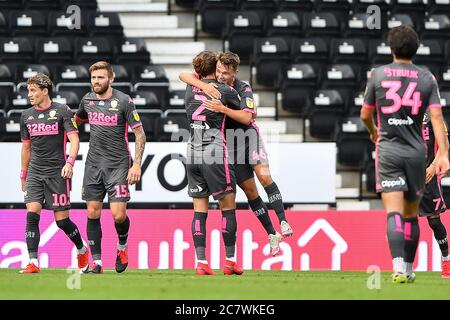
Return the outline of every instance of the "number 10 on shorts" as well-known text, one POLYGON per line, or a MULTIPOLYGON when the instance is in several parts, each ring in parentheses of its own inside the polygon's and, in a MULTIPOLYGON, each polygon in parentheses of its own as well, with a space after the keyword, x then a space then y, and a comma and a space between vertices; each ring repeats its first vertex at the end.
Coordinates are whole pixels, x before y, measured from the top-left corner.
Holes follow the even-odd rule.
POLYGON ((52 194, 53 196, 53 206, 56 207, 70 205, 70 198, 65 194, 52 194))
POLYGON ((116 185, 115 188, 116 193, 115 197, 118 198, 126 198, 130 196, 129 190, 128 189, 128 185, 124 184, 122 185, 116 185))

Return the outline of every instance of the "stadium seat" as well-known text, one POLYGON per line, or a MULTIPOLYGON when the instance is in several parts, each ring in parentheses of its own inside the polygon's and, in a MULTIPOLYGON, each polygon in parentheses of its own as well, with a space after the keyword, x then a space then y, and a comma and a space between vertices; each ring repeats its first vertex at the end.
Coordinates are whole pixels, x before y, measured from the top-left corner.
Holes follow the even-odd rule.
POLYGON ((423 17, 421 16, 419 17, 408 11, 408 15, 402 12, 400 13, 392 13, 388 14, 387 28, 383 33, 383 39, 387 39, 387 35, 390 30, 395 27, 402 25, 407 25, 412 26, 418 33, 419 31, 420 33, 423 22, 423 17))
POLYGON ((150 62, 150 53, 147 51, 146 46, 144 39, 138 38, 126 38, 121 41, 118 45, 115 53, 114 60, 115 64, 120 64, 125 66, 131 70, 137 66, 148 65, 150 62))
POLYGON ((2 63, 10 65, 14 69, 18 64, 29 63, 34 63, 34 52, 33 47, 28 39, 29 38, 0 38, 0 57, 2 63))
POLYGON ((302 22, 300 17, 297 13, 293 12, 285 11, 281 11, 273 14, 268 21, 267 33, 266 33, 268 37, 281 36, 287 41, 288 45, 290 45, 295 37, 301 37, 303 34, 302 22))
POLYGON ((367 152, 364 156, 363 165, 363 171, 365 175, 366 179, 366 190, 370 192, 376 192, 376 188, 375 167, 375 151, 369 151, 371 152, 367 152))
POLYGON ((310 63, 316 71, 316 73, 320 75, 322 72, 329 59, 329 43, 324 39, 318 37, 314 38, 306 38, 294 39, 291 48, 291 61, 294 63, 310 63))
POLYGON ((108 61, 108 62, 112 63, 113 53, 113 47, 111 42, 104 38, 98 37, 92 37, 90 38, 80 38, 76 39, 75 43, 74 52, 75 50, 74 62, 78 64, 82 64, 88 66, 100 60, 108 61))
POLYGON ((238 2, 238 6, 239 10, 246 11, 252 11, 256 12, 261 16, 259 17, 264 18, 271 14, 270 13, 275 11, 277 8, 277 1, 275 0, 237 0, 238 2))
POLYGON ((56 91, 70 91, 76 94, 80 101, 86 93, 91 91, 91 87, 90 78, 88 71, 85 66, 79 65, 68 65, 66 66, 61 66, 56 68, 55 76, 54 76, 56 84, 56 91))
POLYGON ((36 40, 35 45, 36 62, 40 64, 45 64, 52 69, 58 65, 63 65, 70 64, 73 59, 73 54, 72 45, 70 41, 66 38, 62 37, 55 37, 53 38, 40 38, 36 40))
POLYGON ((287 11, 294 12, 298 14, 303 14, 304 12, 308 12, 313 11, 314 2, 310 0, 279 0, 278 3, 278 9, 281 11, 287 11))
POLYGON ((8 24, 7 17, 6 18, 3 12, 0 12, 0 37, 5 37, 9 35, 9 28, 8 24))
POLYGON ((0 3, 0 9, 1 11, 6 10, 13 10, 22 9, 24 6, 24 0, 1 0, 0 3))
POLYGON ((27 109, 31 106, 27 96, 27 91, 23 91, 25 92, 17 92, 13 94, 11 102, 10 108, 4 110, 7 112, 8 116, 12 113, 17 111, 21 112, 25 109, 27 109))
POLYGON ((137 92, 132 92, 131 96, 135 105, 137 109, 147 110, 152 109, 156 109, 160 110, 162 106, 161 105, 155 93, 150 91, 139 91, 137 92))
POLYGON ((364 98, 364 91, 358 91, 360 92, 355 92, 353 96, 353 100, 350 100, 349 103, 348 107, 349 107, 347 114, 349 116, 359 116, 363 104, 364 98))
POLYGON ((196 2, 195 6, 196 20, 199 16, 201 20, 201 30, 204 32, 214 34, 220 36, 226 23, 227 12, 234 11, 236 8, 236 2, 227 0, 200 0, 196 2))
POLYGON ((158 141, 162 142, 179 141, 181 139, 174 139, 180 137, 180 134, 184 134, 183 136, 185 139, 188 135, 189 129, 189 123, 186 114, 185 110, 168 110, 164 113, 164 117, 156 119, 156 126, 158 141))
POLYGON ((340 63, 359 64, 361 68, 365 68, 367 64, 367 44, 363 39, 359 38, 350 38, 346 39, 333 39, 330 44, 331 56, 330 62, 335 63, 340 63))
POLYGON ((81 8, 83 11, 88 10, 94 11, 97 10, 97 1, 89 0, 61 0, 61 1, 63 9, 64 11, 68 6, 75 5, 81 8))
POLYGON ((87 36, 87 28, 88 18, 86 14, 82 14, 79 18, 79 21, 71 16, 73 15, 64 11, 50 11, 48 14, 48 35, 53 37, 60 36, 74 37, 87 36), (79 25, 75 24, 79 22, 79 25))
POLYGON ((392 55, 390 47, 387 42, 387 40, 373 39, 372 38, 369 42, 368 49, 369 60, 370 64, 374 65, 377 64, 387 64, 391 62, 392 62, 392 55))
MULTIPOLYGON (((277 78, 279 70, 284 69, 285 65, 287 65, 290 60, 290 54, 287 42, 281 37, 268 37, 266 38, 259 38, 254 40, 254 50, 250 60, 250 68, 254 67, 256 72, 256 82, 261 85, 269 86, 273 87, 277 78)), ((250 85, 253 86, 253 70, 250 79, 250 85)))
POLYGON ((52 96, 52 101, 55 102, 62 104, 67 105, 74 111, 78 109, 80 101, 76 93, 71 91, 61 90, 63 91, 54 92, 52 96))
POLYGON ((105 36, 120 39, 123 34, 123 30, 118 14, 116 13, 91 12, 88 17, 88 32, 91 37, 100 37, 105 36))
POLYGON ((304 21, 305 31, 305 36, 308 37, 320 36, 329 39, 333 37, 338 37, 342 31, 342 22, 348 20, 342 16, 338 17, 336 13, 326 12, 318 12, 316 13, 306 13, 304 21))
POLYGON ((14 75, 8 67, 7 65, 0 65, 0 99, 2 102, 2 109, 8 109, 11 103, 11 101, 13 94, 16 90, 16 88, 14 80, 14 75))
POLYGON ((428 3, 427 11, 429 14, 433 14, 440 13, 450 14, 450 2, 447 0, 429 0, 428 3))
POLYGON ((157 136, 157 132, 156 125, 159 120, 162 116, 162 111, 153 109, 154 110, 150 110, 140 109, 139 112, 144 131, 146 135, 147 141, 158 141, 159 137, 157 136))
POLYGON ((381 29, 374 25, 374 21, 371 20, 371 16, 366 13, 355 13, 350 15, 348 19, 345 24, 345 29, 344 34, 346 38, 356 37, 373 38, 378 38, 382 35, 382 30, 386 29, 385 22, 386 24, 386 15, 382 13, 382 16, 379 20, 381 29))
POLYGON ((153 92, 156 96, 161 106, 167 106, 168 95, 169 81, 166 75, 163 67, 159 65, 147 65, 143 66, 139 66, 134 69, 134 92, 144 91, 153 92))
POLYGON ((16 73, 17 90, 19 91, 22 87, 26 89, 26 82, 29 78, 34 76, 39 73, 45 74, 46 75, 50 77, 50 72, 47 66, 38 64, 29 64, 25 65, 22 65, 17 68, 16 73))
POLYGON ((427 6, 428 0, 391 0, 390 3, 390 9, 393 13, 402 12, 409 12, 413 11, 424 12, 427 6))
POLYGON ((293 112, 301 116, 305 116, 312 104, 311 100, 318 81, 318 75, 312 65, 308 64, 293 64, 286 67, 282 70, 281 70, 278 77, 277 92, 281 93, 281 104, 283 109, 290 112, 293 112))
POLYGON ((335 90, 320 90, 315 93, 312 105, 308 112, 309 126, 309 132, 312 137, 329 140, 334 140, 334 134, 335 126, 340 123, 345 111, 345 102, 339 91, 335 90))
POLYGON ((434 40, 422 40, 415 56, 413 62, 418 65, 427 65, 433 73, 437 79, 440 75, 440 71, 444 62, 444 49, 441 45, 440 41, 434 40))
POLYGON ((370 6, 376 5, 380 10, 383 14, 384 13, 389 10, 389 5, 387 1, 385 0, 369 0, 371 1, 363 0, 353 0, 353 8, 354 12, 358 12, 359 13, 363 12, 367 12, 367 8, 370 6))
POLYGON ((11 115, 7 115, 4 121, 5 121, 5 133, 1 135, 3 137, 1 138, 3 142, 16 142, 21 141, 20 136, 20 120, 21 112, 13 112, 15 113, 11 113, 11 115))
POLYGON ((194 8, 195 4, 196 4, 197 0, 175 0, 175 4, 182 7, 186 8, 190 8, 190 9, 194 8))
POLYGON ((61 1, 59 0, 26 0, 24 4, 24 8, 27 10, 41 10, 45 11, 50 10, 61 10, 61 1))
POLYGON ((423 30, 421 33, 422 38, 427 39, 445 39, 448 34, 449 34, 450 30, 450 19, 449 15, 443 14, 433 14, 426 17, 424 21, 423 30))
POLYGON ((231 51, 239 55, 242 63, 248 62, 253 50, 253 38, 264 36, 263 23, 260 17, 256 12, 246 11, 240 11, 238 12, 231 12, 227 13, 226 26, 222 34, 222 38, 224 42, 224 51, 231 51))
POLYGON ((31 38, 35 36, 45 36, 47 33, 47 25, 46 18, 41 11, 29 10, 14 11, 10 12, 9 17, 9 25, 11 36, 16 37, 25 36, 31 38))
POLYGON ((361 71, 357 65, 345 64, 333 64, 328 66, 324 75, 321 86, 323 89, 332 88, 355 89, 361 87, 360 79, 361 81, 360 71, 361 71))
POLYGON ((130 95, 133 90, 133 86, 131 83, 131 75, 130 75, 125 67, 121 65, 116 65, 114 64, 112 65, 114 77, 114 81, 112 85, 115 88, 129 95, 130 95))
POLYGON ((441 102, 442 108, 442 112, 445 120, 447 124, 450 124, 450 87, 449 89, 443 90, 440 91, 441 102))
POLYGON ((169 104, 168 108, 171 109, 184 109, 185 107, 185 100, 184 102, 185 96, 185 90, 178 90, 174 91, 170 91, 169 94, 169 104))
POLYGON ((337 158, 338 163, 349 166, 362 167, 365 153, 368 153, 372 143, 369 138, 369 134, 360 117, 348 117, 343 118, 342 123, 337 124, 336 129, 336 135, 335 139, 338 151, 337 158))

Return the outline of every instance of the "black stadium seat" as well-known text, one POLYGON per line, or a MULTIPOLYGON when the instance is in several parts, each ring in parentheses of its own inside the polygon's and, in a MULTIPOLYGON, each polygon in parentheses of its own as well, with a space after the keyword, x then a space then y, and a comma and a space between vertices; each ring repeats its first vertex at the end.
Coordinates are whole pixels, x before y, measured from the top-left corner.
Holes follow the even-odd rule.
MULTIPOLYGON (((281 37, 269 37, 265 38, 259 38, 254 40, 254 50, 251 59, 250 66, 256 68, 256 82, 261 85, 270 86, 274 85, 280 69, 284 69, 285 65, 289 63, 290 54, 287 42, 281 37)), ((250 85, 253 86, 253 79, 251 76, 250 81, 250 85)))
POLYGON ((264 35, 263 26, 263 22, 258 13, 251 11, 240 11, 238 12, 229 12, 227 16, 225 29, 223 31, 222 38, 224 42, 224 51, 231 51, 239 55, 242 63, 248 62, 250 56, 253 51, 253 39, 264 35))

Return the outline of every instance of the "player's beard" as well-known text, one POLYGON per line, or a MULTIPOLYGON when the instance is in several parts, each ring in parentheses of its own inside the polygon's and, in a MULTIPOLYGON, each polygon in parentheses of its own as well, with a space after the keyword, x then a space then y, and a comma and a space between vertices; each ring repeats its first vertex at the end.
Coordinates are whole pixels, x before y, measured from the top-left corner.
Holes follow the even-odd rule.
POLYGON ((99 87, 94 87, 94 86, 92 87, 94 92, 99 95, 103 95, 108 89, 109 87, 109 83, 108 83, 103 86, 99 84, 101 86, 99 87))

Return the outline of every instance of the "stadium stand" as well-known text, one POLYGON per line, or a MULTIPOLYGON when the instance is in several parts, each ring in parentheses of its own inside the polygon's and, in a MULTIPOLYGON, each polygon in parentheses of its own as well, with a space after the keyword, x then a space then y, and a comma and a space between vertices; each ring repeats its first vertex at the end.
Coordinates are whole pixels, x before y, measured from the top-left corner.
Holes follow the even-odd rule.
MULTIPOLYGON (((165 0, 130 3, 106 0, 92 1, 2 0, 0 4, 0 130, 3 141, 18 141, 17 126, 17 115, 26 105, 25 82, 28 76, 38 71, 50 74, 55 84, 53 98, 57 101, 64 101, 73 108, 90 88, 88 66, 101 58, 113 63, 116 76, 116 87, 130 94, 141 113, 149 141, 167 141, 170 132, 187 127, 182 114, 184 87, 178 80, 179 71, 188 68, 192 57, 203 49, 228 50, 238 53, 242 61, 240 78, 251 81, 254 90, 262 132, 273 130, 281 133, 280 141, 335 141, 338 145, 338 167, 367 175, 372 167, 372 158, 367 136, 357 120, 368 71, 391 60, 390 50, 385 37, 390 29, 401 24, 412 24, 420 34, 421 44, 415 63, 429 68, 435 74, 440 86, 445 118, 450 122, 450 63, 450 42, 447 37, 450 26, 450 4, 435 0, 386 1, 382 0, 367 1, 281 0, 237 1, 215 0, 173 0, 170 5, 165 0), (372 4, 378 5, 382 15, 380 29, 369 28, 370 14, 365 11, 372 4), (69 5, 78 5, 82 10, 79 28, 69 29, 71 14, 66 11, 69 5)), ((367 187, 360 191, 358 196, 374 197, 373 189, 366 177, 367 187)), ((82 134, 83 142, 88 138, 88 131, 82 134)))

